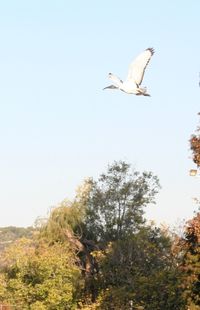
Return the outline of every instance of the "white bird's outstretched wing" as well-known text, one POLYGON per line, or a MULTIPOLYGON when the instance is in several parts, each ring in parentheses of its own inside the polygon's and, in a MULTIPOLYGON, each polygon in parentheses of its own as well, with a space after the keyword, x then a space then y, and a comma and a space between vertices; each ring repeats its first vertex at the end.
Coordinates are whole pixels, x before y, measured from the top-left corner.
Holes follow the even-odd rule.
POLYGON ((151 58, 154 53, 154 49, 152 48, 148 48, 138 56, 136 58, 130 65, 127 79, 128 81, 132 81, 139 86, 142 82, 144 76, 145 70, 151 58))
POLYGON ((115 75, 114 76, 111 72, 110 74, 109 72, 108 77, 114 84, 115 85, 110 85, 104 88, 103 87, 103 91, 105 89, 120 89, 123 83, 123 82, 120 78, 115 75))
POLYGON ((113 83, 119 87, 121 86, 123 82, 120 78, 115 75, 111 73, 109 73, 108 76, 109 79, 112 80, 113 83))

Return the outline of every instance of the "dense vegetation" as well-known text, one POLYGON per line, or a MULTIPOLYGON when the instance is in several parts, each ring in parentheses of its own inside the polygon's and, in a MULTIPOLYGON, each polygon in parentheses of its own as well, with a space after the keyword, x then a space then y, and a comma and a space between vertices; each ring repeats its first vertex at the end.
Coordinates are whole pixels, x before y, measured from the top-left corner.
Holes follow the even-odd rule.
POLYGON ((109 166, 107 172, 102 174, 98 180, 87 179, 79 189, 73 201, 64 200, 58 207, 54 208, 46 221, 37 222, 37 228, 24 230, 11 228, 0 230, 9 233, 16 231, 16 236, 2 253, 0 261, 0 300, 2 304, 16 305, 21 309, 49 310, 66 309, 103 309, 124 310, 129 309, 162 310, 200 309, 200 214, 198 213, 187 223, 183 236, 177 236, 165 228, 160 228, 146 222, 145 217, 145 208, 151 203, 155 203, 155 198, 160 188, 158 178, 150 172, 140 173, 131 169, 130 164, 120 161, 109 166))

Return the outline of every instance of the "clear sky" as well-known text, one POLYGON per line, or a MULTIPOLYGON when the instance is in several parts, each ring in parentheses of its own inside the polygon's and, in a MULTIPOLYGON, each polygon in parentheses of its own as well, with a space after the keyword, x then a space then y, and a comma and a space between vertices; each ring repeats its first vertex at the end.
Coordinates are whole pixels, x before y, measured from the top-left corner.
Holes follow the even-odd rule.
POLYGON ((191 198, 199 195, 200 179, 189 177, 188 170, 194 167, 189 149, 189 139, 199 123, 197 114, 200 110, 200 89, 198 85, 200 66, 200 41, 199 37, 200 23, 200 1, 132 1, 103 0, 99 1, 60 1, 39 0, 31 1, 15 1, 7 0, 0 3, 0 169, 0 205, 1 209, 0 226, 14 225, 19 226, 32 226, 38 216, 46 216, 50 207, 54 206, 67 197, 72 198, 76 188, 88 175, 96 178, 115 160, 124 160, 140 171, 151 171, 159 177, 162 188, 157 198, 157 204, 147 208, 147 217, 159 222, 174 223, 179 219, 186 219, 192 216, 196 207, 191 198), (107 73, 112 72, 124 79, 127 74, 129 64, 138 54, 148 47, 154 47, 155 54, 147 68, 143 84, 147 86, 152 97, 139 97, 116 91, 101 91, 108 84, 107 73))

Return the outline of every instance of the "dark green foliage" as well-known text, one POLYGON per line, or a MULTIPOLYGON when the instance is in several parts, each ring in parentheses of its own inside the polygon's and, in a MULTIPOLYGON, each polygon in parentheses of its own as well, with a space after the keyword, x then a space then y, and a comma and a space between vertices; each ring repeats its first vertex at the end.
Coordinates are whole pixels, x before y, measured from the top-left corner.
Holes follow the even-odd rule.
POLYGON ((98 242, 105 242, 122 239, 133 233, 138 231, 144 222, 143 213, 144 215, 144 208, 150 203, 155 203, 155 196, 159 188, 159 183, 157 177, 150 172, 146 172, 140 173, 136 171, 131 171, 130 165, 122 161, 119 162, 114 162, 114 164, 109 166, 106 174, 102 174, 97 182, 91 180, 91 187, 90 194, 88 198, 88 204, 86 210, 86 215, 84 221, 87 237, 98 242))
POLYGON ((150 228, 144 228, 139 232, 128 239, 121 241, 121 240, 111 243, 106 250, 103 256, 98 253, 101 268, 97 282, 100 283, 101 299, 101 305, 100 309, 109 309, 108 304, 113 304, 113 310, 118 307, 124 309, 130 309, 130 300, 135 305, 139 305, 148 310, 155 309, 155 310, 164 309, 168 310, 175 309, 179 310, 184 308, 184 303, 182 299, 182 291, 180 287, 180 273, 176 265, 176 261, 171 252, 171 243, 169 238, 165 237, 159 229, 154 229, 150 228), (120 300, 117 298, 120 293, 120 300))

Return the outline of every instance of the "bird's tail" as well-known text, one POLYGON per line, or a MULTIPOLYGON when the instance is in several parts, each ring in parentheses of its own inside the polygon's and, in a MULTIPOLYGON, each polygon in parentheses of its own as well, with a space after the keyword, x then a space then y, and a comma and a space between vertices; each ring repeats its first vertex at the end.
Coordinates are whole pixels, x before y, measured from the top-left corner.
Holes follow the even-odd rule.
POLYGON ((147 93, 147 88, 146 87, 142 87, 140 88, 139 89, 139 90, 141 94, 142 95, 146 96, 150 96, 151 95, 147 93))

